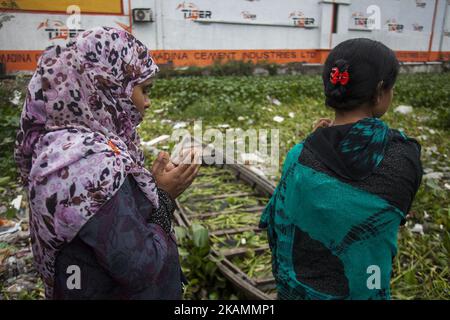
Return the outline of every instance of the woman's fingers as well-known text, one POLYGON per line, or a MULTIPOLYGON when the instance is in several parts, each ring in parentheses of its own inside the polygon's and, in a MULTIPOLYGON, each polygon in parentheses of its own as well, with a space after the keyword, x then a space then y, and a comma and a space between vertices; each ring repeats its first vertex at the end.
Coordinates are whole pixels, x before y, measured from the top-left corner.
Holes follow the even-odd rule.
POLYGON ((326 124, 331 123, 331 119, 325 118, 321 118, 315 122, 314 126, 317 126, 326 124))
POLYGON ((180 177, 183 181, 188 179, 197 169, 200 165, 198 164, 193 163, 184 171, 180 174, 180 177))
POLYGON ((189 185, 190 184, 198 171, 200 166, 199 157, 197 153, 193 153, 191 158, 190 159, 191 164, 186 164, 180 165, 172 171, 174 171, 174 172, 178 177, 181 183, 185 183, 186 181, 189 185))
POLYGON ((194 171, 190 176, 188 176, 187 180, 189 184, 190 185, 195 178, 197 176, 198 172, 199 171, 201 166, 199 165, 198 164, 194 171))
POLYGON ((196 163, 198 158, 197 159, 196 153, 192 150, 190 150, 183 154, 183 158, 177 168, 180 174, 188 169, 191 165, 192 164, 196 163))
POLYGON ((197 174, 200 166, 199 155, 191 149, 187 153, 183 154, 183 158, 179 165, 175 167, 170 162, 170 158, 168 154, 163 152, 159 153, 157 160, 153 163, 152 172, 154 175, 157 182, 158 186, 170 194, 174 199, 177 197, 190 185, 197 174))
POLYGON ((313 124, 313 130, 315 130, 319 128, 328 127, 332 125, 333 123, 334 122, 330 119, 326 118, 321 118, 313 124))
POLYGON ((173 169, 180 178, 183 179, 187 178, 189 176, 194 172, 195 168, 199 166, 199 164, 197 164, 193 161, 189 164, 180 164, 179 166, 174 169, 173 169))
POLYGON ((173 162, 169 161, 166 166, 165 169, 166 172, 168 172, 172 170, 176 167, 173 162))
POLYGON ((169 154, 166 152, 160 152, 158 155, 157 159, 154 162, 151 169, 152 173, 154 176, 158 176, 164 173, 164 170, 169 161, 169 154))
POLYGON ((184 150, 181 154, 181 159, 179 162, 178 167, 186 169, 193 161, 193 155, 191 151, 189 150, 184 150))

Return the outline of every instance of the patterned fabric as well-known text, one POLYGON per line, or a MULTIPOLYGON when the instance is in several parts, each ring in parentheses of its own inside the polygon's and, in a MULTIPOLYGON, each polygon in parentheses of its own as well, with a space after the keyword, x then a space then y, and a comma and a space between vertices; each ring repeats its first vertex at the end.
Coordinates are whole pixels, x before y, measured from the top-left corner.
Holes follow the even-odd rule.
POLYGON ((392 132, 383 121, 375 118, 365 118, 353 125, 350 130, 345 132, 345 136, 335 136, 341 132, 338 131, 319 129, 307 138, 308 142, 313 140, 317 141, 317 144, 327 146, 317 149, 317 155, 321 161, 331 168, 338 168, 334 170, 344 177, 351 180, 359 180, 364 179, 371 174, 381 161, 385 152, 386 145, 390 140, 392 132), (331 146, 330 143, 336 143, 338 146, 331 146))
MULTIPOLYGON (((318 146, 317 141, 311 140, 305 141, 299 160, 300 163, 316 171, 324 173, 354 187, 369 193, 375 194, 384 199, 391 205, 401 210, 405 216, 408 214, 415 194, 421 183, 421 167, 419 155, 420 151, 420 145, 409 139, 406 143, 404 136, 396 130, 390 129, 391 140, 386 147, 383 159, 367 178, 358 180, 353 180, 346 178, 344 174, 339 171, 339 167, 328 166, 317 156, 318 152, 318 146)), ((335 126, 332 131, 339 131, 343 137, 350 130, 351 125, 346 126, 335 126)))
POLYGON ((157 190, 158 194, 159 202, 159 206, 157 210, 150 217, 149 222, 152 223, 157 224, 167 233, 171 232, 173 213, 175 209, 176 205, 174 201, 173 201, 168 193, 163 190, 158 188, 157 190))
POLYGON ((151 77, 158 71, 146 47, 129 33, 117 29, 104 27, 90 30, 82 33, 64 48, 58 46, 48 48, 39 59, 38 67, 29 84, 16 143, 15 158, 20 169, 23 182, 28 188, 31 213, 30 229, 36 266, 44 280, 47 296, 52 297, 53 279, 55 256, 63 244, 71 241, 82 227, 120 187, 128 174, 132 174, 147 197, 157 207, 158 199, 154 180, 149 171, 143 167, 144 159, 136 129, 142 117, 131 101, 133 86, 151 77))
POLYGON ((316 131, 290 151, 286 158, 281 179, 261 218, 260 226, 267 229, 272 256, 273 273, 277 282, 278 298, 285 299, 389 299, 392 261, 397 251, 397 233, 400 224, 407 214, 403 208, 409 208, 421 181, 420 148, 415 141, 390 129, 378 119, 364 119, 352 125, 331 127, 316 131), (391 184, 403 192, 402 197, 395 193, 391 198, 384 195, 383 185, 378 182, 387 182, 385 187, 392 191, 391 184), (348 169, 356 166, 361 170, 357 180, 348 178, 348 169), (374 267, 379 273, 379 284, 370 280, 374 267), (393 165, 400 174, 392 174, 393 165), (407 148, 397 148, 400 143, 407 148))
POLYGON ((128 175, 126 180, 114 195, 83 227, 73 241, 65 246, 57 256, 56 262, 54 299, 181 299, 181 270, 174 235, 163 231, 162 227, 152 222, 154 216, 169 217, 173 215, 174 203, 170 198, 160 198, 160 207, 156 210, 140 189, 132 175, 128 175), (66 270, 73 264, 79 267, 81 279, 79 288, 68 287, 67 282, 72 274, 66 270), (166 208, 172 208, 170 212, 166 212, 166 208))

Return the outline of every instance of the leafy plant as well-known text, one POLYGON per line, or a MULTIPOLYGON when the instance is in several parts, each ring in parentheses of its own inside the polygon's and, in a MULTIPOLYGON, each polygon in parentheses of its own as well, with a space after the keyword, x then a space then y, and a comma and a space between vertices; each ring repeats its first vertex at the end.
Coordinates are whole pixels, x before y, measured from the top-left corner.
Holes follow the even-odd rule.
POLYGON ((192 224, 190 228, 175 227, 175 231, 179 246, 179 252, 182 268, 185 275, 189 282, 185 288, 183 299, 236 299, 233 289, 223 276, 218 272, 216 264, 209 258, 210 246, 208 230, 199 224, 192 224))
POLYGON ((21 190, 20 184, 18 180, 18 171, 13 157, 16 134, 19 126, 19 121, 21 110, 21 104, 15 105, 10 101, 15 91, 23 96, 24 89, 24 79, 19 78, 16 83, 6 82, 0 82, 0 157, 3 161, 0 161, 0 172, 3 174, 0 177, 0 203, 7 208, 3 215, 10 219, 15 216, 17 210, 11 207, 9 203, 21 190))

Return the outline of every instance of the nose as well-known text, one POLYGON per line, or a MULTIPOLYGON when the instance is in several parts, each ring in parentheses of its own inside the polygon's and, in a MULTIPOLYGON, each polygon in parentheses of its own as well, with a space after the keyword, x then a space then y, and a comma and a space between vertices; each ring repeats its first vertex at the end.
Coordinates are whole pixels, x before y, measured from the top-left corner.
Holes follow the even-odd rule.
POLYGON ((144 107, 146 109, 150 107, 151 105, 151 100, 147 98, 145 98, 144 107))

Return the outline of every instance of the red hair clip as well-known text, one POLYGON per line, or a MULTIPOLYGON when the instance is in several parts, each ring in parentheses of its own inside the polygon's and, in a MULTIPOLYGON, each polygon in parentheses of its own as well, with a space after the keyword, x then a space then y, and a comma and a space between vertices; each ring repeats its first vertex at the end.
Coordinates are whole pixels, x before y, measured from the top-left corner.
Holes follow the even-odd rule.
POLYGON ((331 83, 335 85, 339 82, 341 85, 345 86, 348 82, 350 78, 347 70, 341 73, 337 67, 333 67, 331 72, 330 75, 330 79, 331 83))

